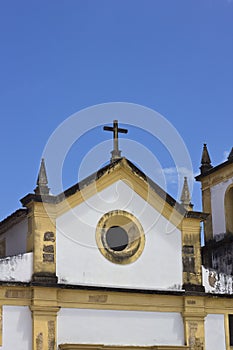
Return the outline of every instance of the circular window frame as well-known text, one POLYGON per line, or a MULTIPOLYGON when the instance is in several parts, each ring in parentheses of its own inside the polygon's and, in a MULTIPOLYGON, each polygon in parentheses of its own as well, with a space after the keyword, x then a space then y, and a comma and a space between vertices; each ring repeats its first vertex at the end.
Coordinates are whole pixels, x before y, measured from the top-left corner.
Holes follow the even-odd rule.
POLYGON ((132 214, 126 211, 122 210, 114 210, 104 214, 100 219, 97 225, 96 230, 96 242, 99 250, 104 257, 113 263, 122 265, 129 264, 135 261, 139 258, 143 251, 145 244, 145 235, 142 226, 136 217, 132 214), (114 226, 122 227, 126 232, 128 236, 128 243, 126 247, 122 250, 117 250, 113 249, 108 245, 106 237, 108 230, 114 226))

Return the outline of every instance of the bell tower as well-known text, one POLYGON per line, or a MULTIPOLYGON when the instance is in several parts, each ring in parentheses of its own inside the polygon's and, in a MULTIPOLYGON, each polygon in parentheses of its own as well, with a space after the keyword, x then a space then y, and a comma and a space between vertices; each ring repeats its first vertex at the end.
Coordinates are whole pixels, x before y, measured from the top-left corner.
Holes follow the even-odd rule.
POLYGON ((201 182, 202 190, 202 197, 203 211, 209 214, 206 220, 204 228, 205 242, 205 247, 203 247, 203 257, 204 265, 215 269, 219 272, 229 274, 233 274, 231 259, 232 261, 233 241, 233 148, 231 151, 226 161, 216 166, 212 166, 206 144, 204 144, 200 169, 202 173, 196 177, 196 180, 201 182))

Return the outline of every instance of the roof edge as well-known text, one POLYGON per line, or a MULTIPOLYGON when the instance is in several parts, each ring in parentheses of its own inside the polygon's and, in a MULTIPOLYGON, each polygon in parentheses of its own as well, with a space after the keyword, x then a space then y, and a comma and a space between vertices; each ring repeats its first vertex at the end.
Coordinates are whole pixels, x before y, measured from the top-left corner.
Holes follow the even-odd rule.
POLYGON ((14 212, 0 222, 0 234, 2 234, 12 227, 13 226, 20 222, 27 217, 28 210, 26 208, 23 208, 19 209, 14 212))
POLYGON ((202 178, 206 177, 222 168, 224 168, 224 167, 233 163, 233 158, 231 158, 222 163, 210 169, 204 173, 202 174, 200 174, 195 177, 196 181, 201 181, 202 178))

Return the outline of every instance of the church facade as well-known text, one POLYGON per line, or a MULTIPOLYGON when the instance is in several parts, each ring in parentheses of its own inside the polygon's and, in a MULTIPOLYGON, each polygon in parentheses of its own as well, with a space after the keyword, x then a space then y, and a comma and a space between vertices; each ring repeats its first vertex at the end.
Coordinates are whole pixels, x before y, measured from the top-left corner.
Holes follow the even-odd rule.
POLYGON ((118 132, 126 132, 116 122, 110 131, 114 131, 114 146, 111 162, 100 170, 56 196, 50 195, 44 159, 41 164, 36 189, 21 200, 23 206, 0 223, 0 349, 37 350, 73 350, 78 349, 97 350, 183 350, 229 350, 233 348, 233 273, 232 269, 233 221, 233 151, 227 161, 215 167, 212 166, 206 144, 203 149, 201 171, 196 179, 202 183, 203 212, 194 211, 190 201, 187 179, 185 179, 180 203, 175 200, 148 177, 129 160, 121 156, 118 146, 118 132), (205 246, 201 248, 201 225, 204 221, 205 246))

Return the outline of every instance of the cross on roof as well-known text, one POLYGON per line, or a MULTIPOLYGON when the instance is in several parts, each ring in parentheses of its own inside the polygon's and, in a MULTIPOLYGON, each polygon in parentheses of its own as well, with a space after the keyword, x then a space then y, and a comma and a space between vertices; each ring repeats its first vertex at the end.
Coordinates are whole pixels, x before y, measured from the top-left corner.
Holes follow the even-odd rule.
POLYGON ((112 131, 113 133, 113 151, 111 151, 112 155, 111 160, 111 162, 120 158, 121 158, 121 151, 119 150, 118 143, 118 133, 128 133, 128 131, 127 129, 119 128, 118 125, 118 120, 114 120, 113 123, 113 127, 106 126, 105 125, 103 129, 107 131, 112 131))

